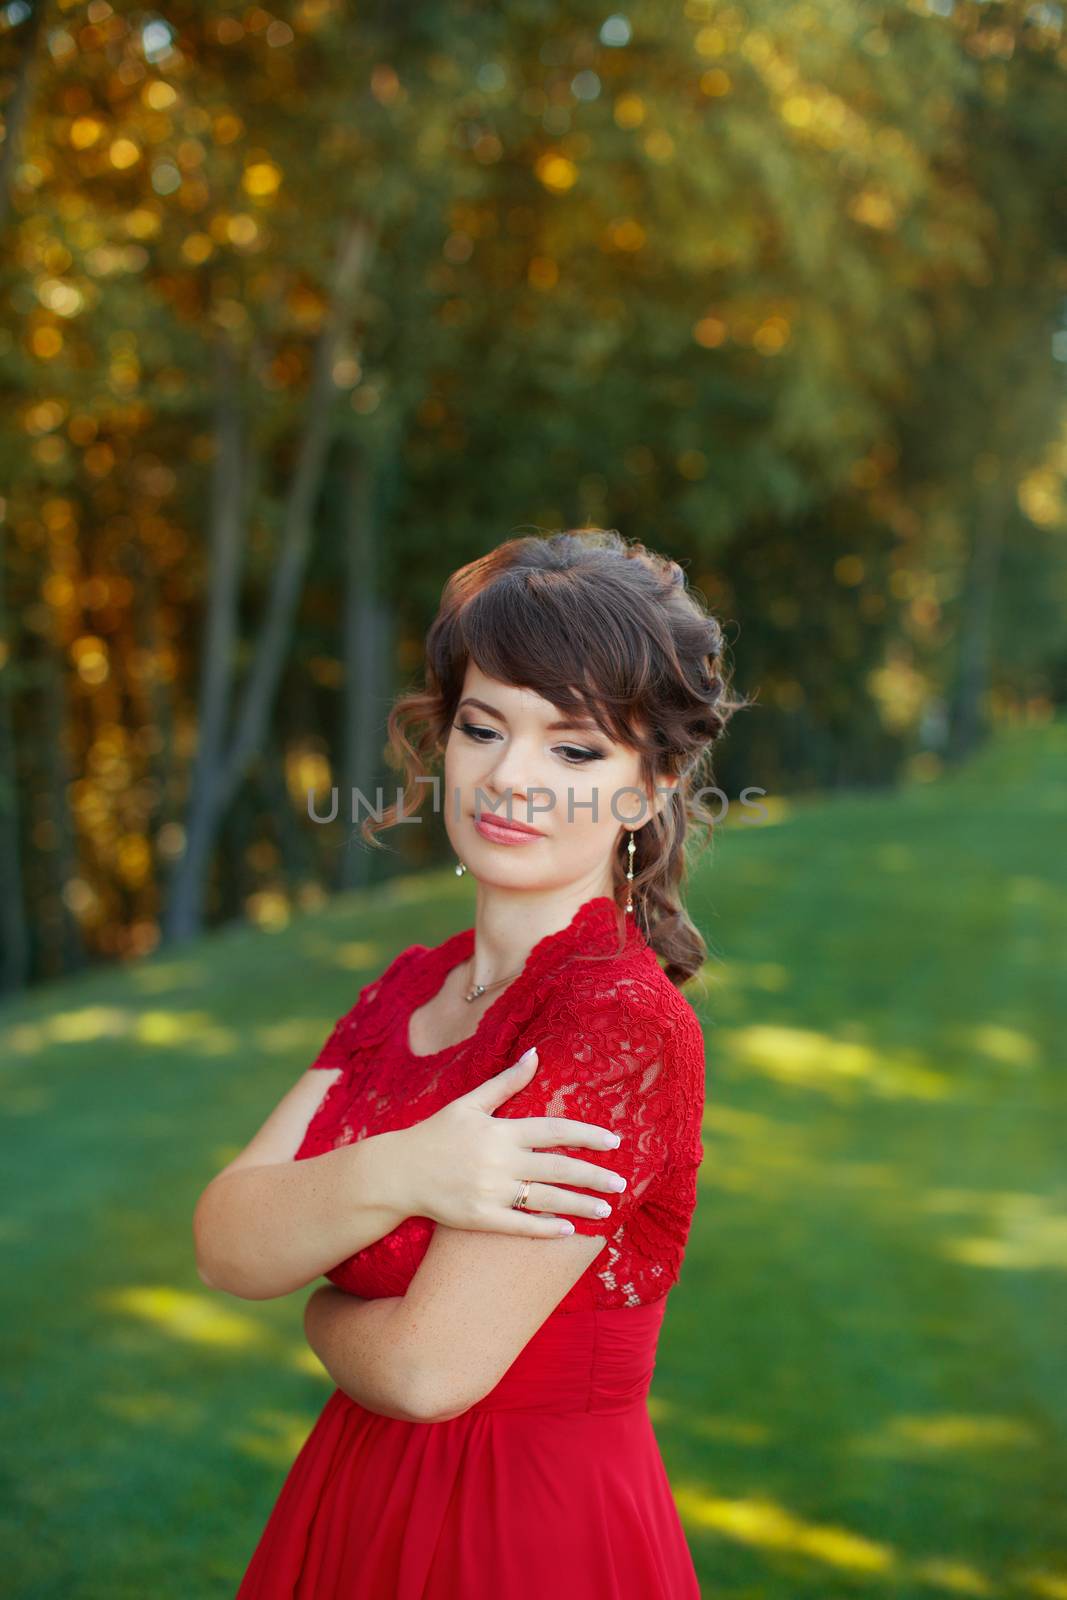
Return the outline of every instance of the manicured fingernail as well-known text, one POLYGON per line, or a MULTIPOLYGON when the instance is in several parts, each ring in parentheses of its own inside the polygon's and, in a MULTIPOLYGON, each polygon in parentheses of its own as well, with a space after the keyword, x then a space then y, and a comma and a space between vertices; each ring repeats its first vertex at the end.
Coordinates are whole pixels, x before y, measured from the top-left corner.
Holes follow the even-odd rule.
POLYGON ((560 1222, 559 1231, 561 1235, 567 1235, 574 1232, 574 1225, 566 1221, 560 1222))
POLYGON ((515 1066, 522 1067, 537 1059, 537 1054, 536 1047, 530 1047, 519 1059, 515 1066))
POLYGON ((618 1147, 621 1141, 619 1135, 615 1134, 608 1134, 607 1137, 608 1148, 614 1148, 618 1147))
POLYGON ((603 1217, 610 1215, 611 1211, 611 1207, 607 1204, 603 1202, 598 1202, 595 1208, 597 1215, 603 1217))

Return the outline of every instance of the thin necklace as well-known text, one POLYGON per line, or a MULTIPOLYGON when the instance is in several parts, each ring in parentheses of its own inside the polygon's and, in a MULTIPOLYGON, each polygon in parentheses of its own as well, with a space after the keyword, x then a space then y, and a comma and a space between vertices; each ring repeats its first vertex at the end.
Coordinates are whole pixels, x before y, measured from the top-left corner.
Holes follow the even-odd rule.
MULTIPOLYGON (((467 1002, 472 1002, 489 990, 507 982, 518 975, 524 969, 520 968, 515 972, 503 978, 488 984, 476 984, 463 996, 467 1002)), ((468 959, 473 967, 473 955, 468 959)))

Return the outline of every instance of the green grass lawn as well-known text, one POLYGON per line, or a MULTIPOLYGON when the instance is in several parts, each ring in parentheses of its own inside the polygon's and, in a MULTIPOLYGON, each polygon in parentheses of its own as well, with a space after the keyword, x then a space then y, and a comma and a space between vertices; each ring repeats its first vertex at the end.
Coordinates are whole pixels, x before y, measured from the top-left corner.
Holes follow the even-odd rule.
MULTIPOLYGON (((1062 1042, 1065 1026, 1067 727, 1002 735, 966 772, 881 795, 857 794, 777 806, 763 825, 723 827, 691 887, 690 909, 710 945, 702 987, 687 990, 706 1026, 709 1092, 701 1192, 687 1259, 664 1325, 650 1407, 706 1595, 716 1600, 840 1600, 850 1595, 1067 1598, 1067 1135, 1062 1042)), ((471 885, 446 871, 341 900, 274 933, 231 929, 172 955, 46 987, 0 1012, 5 1139, 4 1591, 24 1597, 230 1597, 289 1465, 332 1387, 302 1341, 303 1292, 278 1302, 242 1302, 203 1287, 192 1258, 191 1213, 203 1184, 253 1132, 369 978, 409 942, 436 943, 471 920, 471 885)))

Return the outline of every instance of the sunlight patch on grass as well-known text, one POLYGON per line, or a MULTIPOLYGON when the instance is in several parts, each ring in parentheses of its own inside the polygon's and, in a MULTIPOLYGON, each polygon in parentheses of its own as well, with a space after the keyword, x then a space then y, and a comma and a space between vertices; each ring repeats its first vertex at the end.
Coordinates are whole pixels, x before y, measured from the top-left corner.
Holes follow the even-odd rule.
POLYGON ((959 1040, 964 1047, 1006 1066, 1033 1069, 1041 1065, 1041 1060, 1034 1042, 1026 1033, 995 1023, 983 1023, 964 1029, 954 1030, 952 1037, 959 1040))
POLYGON ((828 1566, 847 1571, 866 1573, 889 1573, 897 1564, 897 1557, 890 1548, 838 1526, 812 1524, 765 1498, 734 1499, 708 1494, 696 1488, 681 1487, 675 1491, 675 1500, 682 1518, 693 1526, 708 1529, 743 1544, 757 1548, 786 1550, 807 1556, 828 1566))
POLYGON ((335 965, 348 971, 358 972, 366 970, 376 973, 383 963, 380 944, 376 941, 351 941, 331 947, 327 956, 335 965))
POLYGON ((1067 1600, 1067 1573, 1057 1573, 1036 1569, 1025 1569, 1015 1575, 1015 1581, 1039 1600, 1067 1600))
POLYGON ((205 961, 198 959, 175 959, 150 961, 129 970, 131 987, 145 994, 157 995, 184 986, 195 987, 207 982, 208 970, 205 961))
POLYGON ((931 1188, 915 1198, 921 1209, 935 1214, 944 1215, 962 1214, 983 1215, 990 1202, 991 1196, 989 1191, 952 1188, 931 1188))
POLYGON ((739 1418, 704 1416, 694 1419, 691 1415, 688 1420, 688 1430, 695 1435, 732 1445, 757 1446, 771 1443, 773 1431, 765 1424, 739 1418))
POLYGON ((1067 1215, 1061 1209, 1053 1210, 1048 1197, 1024 1192, 1008 1192, 986 1196, 987 1225, 998 1232, 945 1241, 942 1252, 950 1259, 967 1266, 1012 1271, 1051 1269, 1067 1271, 1067 1215))
MULTIPOLYGON (((454 884, 459 889, 454 873, 432 875, 426 874, 407 873, 387 880, 376 893, 375 898, 380 898, 388 903, 405 905, 440 898, 443 891, 452 889, 454 884)), ((464 898, 468 897, 469 891, 464 884, 462 892, 464 898)))
POLYGON ((917 868, 918 855, 915 850, 898 842, 872 846, 869 858, 871 863, 875 868, 887 872, 895 872, 911 873, 917 868))
POLYGON ((64 1011, 58 1010, 34 1022, 23 1022, 11 1027, 2 1037, 4 1049, 19 1054, 33 1054, 48 1046, 64 1044, 79 1044, 129 1036, 134 1030, 136 1013, 128 1007, 93 1005, 64 1011))
POLYGON ((780 795, 760 793, 750 795, 744 805, 740 800, 728 808, 716 826, 720 829, 750 829, 778 825, 789 821, 800 807, 796 800, 780 795))
POLYGON ((745 962, 735 959, 720 968, 706 961, 700 971, 707 969, 717 977, 719 989, 754 990, 765 993, 785 993, 794 977, 783 963, 768 961, 745 962))
POLYGON ((711 1103, 705 1109, 702 1126, 713 1140, 733 1141, 735 1147, 716 1160, 706 1158, 698 1170, 698 1187, 736 1193, 751 1193, 768 1184, 772 1173, 778 1176, 804 1175, 810 1171, 813 1159, 810 1144, 801 1131, 770 1118, 711 1103))
POLYGON ((911 1570, 915 1580, 955 1594, 975 1596, 992 1596, 998 1592, 984 1576, 967 1563, 940 1558, 934 1558, 914 1564, 911 1570))
POLYGON ((102 1393, 95 1396, 97 1406, 101 1411, 127 1422, 136 1424, 165 1423, 184 1420, 188 1414, 190 1403, 188 1394, 164 1394, 145 1389, 138 1393, 121 1395, 102 1393))
POLYGON ((713 1101, 706 1106, 706 1120, 711 1127, 725 1136, 740 1141, 760 1144, 778 1136, 782 1129, 778 1120, 772 1116, 726 1103, 717 1103, 713 1101))
POLYGON ((1004 888, 1014 905, 1027 906, 1043 903, 1053 903, 1058 893, 1054 886, 1030 875, 1015 874, 1005 879, 1004 888))
POLYGON ((200 1055, 215 1055, 233 1053, 241 1041, 236 1030, 224 1026, 209 1012, 153 1010, 142 1013, 137 1019, 135 1037, 139 1044, 157 1047, 170 1047, 178 1045, 200 1055))
POLYGON ((248 1028, 248 1043, 253 1043, 256 1051, 271 1055, 301 1055, 320 1046, 332 1028, 336 1019, 332 1016, 317 1023, 306 1018, 286 1018, 265 1026, 248 1028))
POLYGON ((916 1415, 891 1418, 880 1432, 862 1442, 858 1447, 860 1453, 887 1459, 912 1459, 922 1456, 972 1456, 1009 1449, 1026 1449, 1039 1447, 1041 1442, 1036 1430, 1021 1420, 1006 1416, 943 1413, 929 1416, 916 1415))
POLYGON ((899 1194, 901 1181, 899 1172, 889 1164, 872 1161, 854 1161, 842 1160, 834 1165, 824 1168, 820 1173, 820 1180, 828 1186, 852 1191, 862 1189, 890 1192, 895 1199, 899 1194))
POLYGON ((705 1107, 703 1126, 711 1136, 733 1144, 727 1159, 714 1162, 705 1159, 698 1172, 698 1183, 704 1187, 742 1193, 752 1191, 760 1184, 766 1184, 770 1174, 807 1174, 812 1170, 813 1154, 810 1123, 799 1127, 762 1114, 712 1102, 705 1107))
POLYGON ((932 1101, 949 1099, 956 1089, 952 1079, 915 1059, 889 1059, 868 1045, 836 1038, 818 1030, 762 1023, 739 1029, 721 1031, 715 1036, 721 1048, 729 1052, 740 1069, 794 1087, 798 1086, 850 1100, 865 1091, 891 1098, 932 1101))
POLYGON ((305 1343, 294 1348, 290 1353, 289 1364, 292 1369, 300 1373, 332 1382, 321 1361, 309 1345, 305 1343))
POLYGON ((353 939, 345 940, 332 939, 317 931, 306 933, 301 937, 299 947, 300 955, 317 974, 329 967, 357 973, 366 972, 368 981, 379 973, 387 963, 386 949, 380 940, 353 939))
POLYGON ((244 1431, 232 1434, 229 1440, 235 1448, 275 1469, 288 1469, 309 1435, 313 1424, 299 1414, 284 1412, 263 1411, 255 1414, 251 1423, 261 1431, 255 1433, 244 1431))
POLYGON ((263 1343, 266 1337, 264 1329, 251 1318, 233 1311, 206 1295, 199 1295, 165 1286, 132 1286, 108 1291, 97 1296, 97 1302, 104 1310, 129 1316, 154 1327, 169 1337, 203 1345, 242 1347, 263 1343))
POLYGON ((980 1190, 945 1188, 930 1190, 915 1199, 922 1209, 936 1215, 968 1216, 989 1230, 989 1236, 956 1241, 949 1246, 954 1258, 968 1265, 1067 1268, 1067 1216, 1063 1201, 1053 1202, 1051 1197, 1018 1190, 980 1190))
POLYGON ((210 1157, 210 1162, 219 1171, 238 1155, 244 1146, 238 1143, 230 1143, 214 1147, 210 1157))

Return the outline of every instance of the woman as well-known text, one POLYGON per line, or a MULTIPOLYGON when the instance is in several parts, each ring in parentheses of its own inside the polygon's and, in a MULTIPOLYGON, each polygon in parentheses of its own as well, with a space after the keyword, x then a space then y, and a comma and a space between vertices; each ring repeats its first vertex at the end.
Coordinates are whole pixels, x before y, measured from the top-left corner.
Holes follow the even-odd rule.
MULTIPOLYGON (((680 568, 609 531, 514 539, 452 575, 427 638, 426 689, 393 705, 388 732, 409 779, 401 806, 363 823, 365 836, 418 809, 423 768, 443 752, 445 828, 461 864, 478 882, 474 925, 435 946, 409 945, 337 1024, 314 1066, 332 1074, 294 1155, 340 1166, 359 1143, 425 1130, 417 1162, 425 1181, 463 1117, 471 1148, 493 1123, 494 1161, 479 1163, 485 1186, 465 1226, 438 1225, 429 1207, 396 1220, 397 1192, 420 1185, 364 1170, 356 1186, 366 1244, 334 1265, 318 1252, 331 1283, 314 1290, 305 1310, 306 1337, 337 1385, 289 1471, 238 1591, 238 1600, 288 1595, 355 1600, 537 1600, 558 1588, 574 1600, 692 1600, 700 1591, 645 1404, 668 1292, 678 1277, 695 1204, 704 1096, 704 1045, 698 1019, 679 988, 701 965, 705 946, 679 904, 687 823, 711 823, 695 792, 697 768, 733 712, 720 672, 721 630, 688 593, 680 568), (503 1208, 536 1214, 543 1237, 513 1237, 499 1228, 503 1208), (537 1068, 517 1092, 494 1073, 533 1046, 537 1068), (523 1138, 501 1145, 499 1122, 525 1118, 523 1138), (573 1236, 547 1238, 563 1209, 573 1214, 573 1236), (516 1186, 504 1172, 521 1149, 525 1161, 516 1186), (583 1158, 538 1152, 552 1140, 583 1158), (617 1150, 596 1136, 598 1127, 620 1135, 617 1150)), ((270 1218, 257 1224, 246 1204, 245 1219, 261 1245, 252 1293, 296 1287, 292 1238, 274 1249, 270 1218)), ((215 1215, 232 1243, 211 1253, 212 1214, 200 1220, 204 1260, 234 1260, 236 1233, 223 1201, 232 1173, 217 1187, 215 1215)), ((307 1221, 317 1215, 333 1249, 342 1226, 310 1184, 300 1189, 307 1221)))

